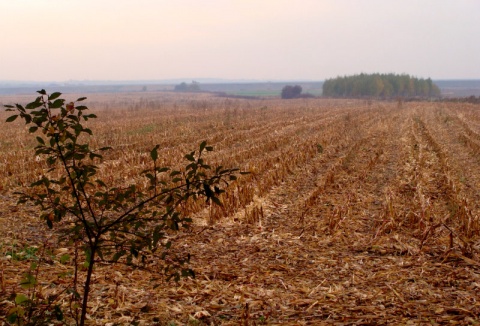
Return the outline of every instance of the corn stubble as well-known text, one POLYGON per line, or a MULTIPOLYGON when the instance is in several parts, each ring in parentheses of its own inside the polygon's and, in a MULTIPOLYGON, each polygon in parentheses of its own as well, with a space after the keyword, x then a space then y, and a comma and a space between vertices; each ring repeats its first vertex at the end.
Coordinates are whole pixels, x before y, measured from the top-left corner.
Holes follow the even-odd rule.
MULTIPOLYGON (((405 102, 400 108, 395 102, 312 99, 290 100, 248 100, 216 98, 205 94, 134 93, 117 95, 87 94, 89 108, 100 118, 87 124, 97 134, 90 146, 97 148, 109 146, 115 149, 105 155, 98 174, 101 178, 118 187, 140 181, 137 174, 149 164, 148 149, 159 143, 159 164, 178 169, 182 155, 204 139, 216 149, 207 156, 212 165, 234 166, 251 173, 241 177, 221 195, 222 207, 191 199, 182 205, 182 212, 193 217, 196 227, 178 237, 191 252, 197 279, 183 281, 180 289, 172 286, 153 291, 142 285, 145 278, 141 271, 132 271, 118 265, 113 271, 99 266, 94 290, 99 298, 91 317, 91 324, 120 323, 143 320, 147 323, 164 322, 235 325, 286 324, 305 325, 333 321, 346 323, 403 324, 411 320, 417 323, 472 323, 478 320, 480 226, 480 159, 480 117, 478 105, 451 103, 405 102), (101 292, 102 278, 115 279, 116 286, 101 292)), ((35 180, 47 166, 31 158, 32 140, 15 123, 2 126, 0 138, 0 183, 2 206, 2 243, 15 242, 37 245, 47 231, 33 223, 36 214, 31 207, 15 207, 11 193, 35 180)), ((3 259, 2 264, 2 296, 13 289, 19 263, 3 259)), ((4 98, 0 102, 13 102, 4 98)))

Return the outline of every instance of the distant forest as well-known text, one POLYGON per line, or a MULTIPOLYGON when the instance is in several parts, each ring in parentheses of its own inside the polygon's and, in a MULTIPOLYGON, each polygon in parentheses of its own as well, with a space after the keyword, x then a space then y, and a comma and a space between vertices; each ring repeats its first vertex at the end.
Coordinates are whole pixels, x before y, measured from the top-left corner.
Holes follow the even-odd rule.
POLYGON ((357 75, 340 77, 325 80, 323 87, 323 95, 333 97, 377 97, 381 98, 404 97, 410 98, 417 97, 427 98, 428 97, 439 97, 441 94, 440 88, 432 82, 431 78, 425 79, 416 78, 405 74, 400 75, 392 74, 362 74, 357 75))

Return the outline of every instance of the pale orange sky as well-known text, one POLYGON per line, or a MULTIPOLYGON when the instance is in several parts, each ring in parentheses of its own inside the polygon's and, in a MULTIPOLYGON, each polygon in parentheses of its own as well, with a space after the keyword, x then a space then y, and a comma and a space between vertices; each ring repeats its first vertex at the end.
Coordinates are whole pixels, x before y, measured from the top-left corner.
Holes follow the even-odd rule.
POLYGON ((480 43, 477 39, 480 34, 480 1, 472 0, 231 0, 0 0, 0 80, 64 81, 69 80, 154 80, 178 78, 208 78, 278 80, 322 80, 326 78, 363 72, 402 73, 437 79, 458 78, 480 78, 480 43))

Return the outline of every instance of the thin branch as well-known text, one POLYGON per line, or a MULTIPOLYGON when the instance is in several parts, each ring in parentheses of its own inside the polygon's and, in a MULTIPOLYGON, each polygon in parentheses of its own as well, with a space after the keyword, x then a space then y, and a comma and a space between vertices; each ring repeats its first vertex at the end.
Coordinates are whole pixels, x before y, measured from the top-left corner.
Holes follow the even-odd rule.
MULTIPOLYGON (((107 231, 115 225, 119 223, 127 216, 131 213, 143 206, 153 201, 159 197, 187 187, 187 183, 185 183, 175 187, 163 190, 159 193, 144 200, 137 204, 121 215, 116 219, 110 223, 105 226, 102 231, 104 232, 107 231)), ((204 183, 204 182, 208 182, 213 180, 220 179, 217 175, 212 177, 201 180, 196 180, 189 185, 194 185, 198 186, 204 183)), ((223 175, 223 176, 227 176, 232 174, 234 172, 230 172, 223 175)))
POLYGON ((92 243, 93 236, 91 233, 91 229, 87 222, 81 203, 81 201, 76 187, 75 186, 74 180, 67 165, 65 157, 60 147, 60 145, 58 139, 58 134, 56 134, 55 137, 55 143, 56 143, 61 160, 64 167, 70 180, 74 196, 76 200, 81 216, 81 221, 84 226, 84 228, 86 231, 88 237, 89 245, 91 248, 93 245, 93 241, 92 243))

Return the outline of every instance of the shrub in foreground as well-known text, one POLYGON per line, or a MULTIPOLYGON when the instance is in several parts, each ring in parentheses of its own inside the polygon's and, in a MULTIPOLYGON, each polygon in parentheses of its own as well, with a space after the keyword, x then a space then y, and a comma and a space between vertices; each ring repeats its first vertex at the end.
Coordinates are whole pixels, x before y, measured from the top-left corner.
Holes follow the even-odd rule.
MULTIPOLYGON (((8 111, 16 111, 6 121, 11 122, 21 117, 29 128, 29 132, 36 135, 35 156, 39 156, 45 160, 48 170, 25 191, 19 194, 19 203, 31 203, 40 208, 40 218, 51 228, 57 227, 60 241, 73 247, 82 249, 84 264, 78 264, 74 258, 72 278, 67 287, 55 297, 42 298, 38 295, 37 286, 38 265, 34 264, 24 277, 21 285, 25 292, 12 294, 14 306, 8 313, 7 322, 18 324, 42 324, 49 320, 64 320, 64 313, 59 302, 69 296, 71 318, 79 325, 85 324, 93 271, 96 263, 121 263, 139 267, 147 267, 147 261, 158 259, 163 261, 161 272, 169 279, 179 280, 183 276, 194 276, 194 272, 188 268, 189 255, 171 254, 168 249, 172 246, 169 234, 189 226, 191 219, 181 214, 180 206, 190 199, 203 198, 221 206, 219 196, 230 181, 235 180, 239 169, 225 169, 220 166, 214 169, 204 162, 203 154, 214 149, 203 141, 197 150, 185 155, 186 164, 183 170, 173 170, 158 165, 159 144, 149 152, 153 167, 140 173, 148 180, 148 188, 142 188, 134 184, 121 187, 111 187, 97 177, 98 163, 103 158, 101 153, 111 148, 90 149, 88 140, 94 133, 81 123, 97 116, 88 112, 88 108, 80 103, 87 98, 80 98, 73 102, 66 102, 59 92, 48 94, 42 89, 35 100, 25 106, 19 104, 6 106, 8 111), (77 275, 84 273, 83 286, 80 286, 77 275)), ((60 263, 68 263, 70 255, 62 255, 60 263)))

